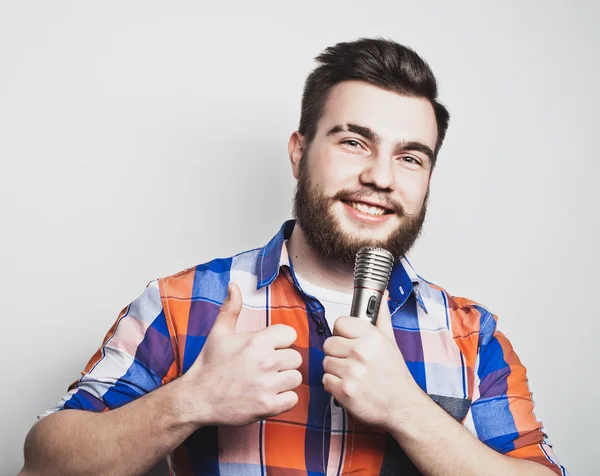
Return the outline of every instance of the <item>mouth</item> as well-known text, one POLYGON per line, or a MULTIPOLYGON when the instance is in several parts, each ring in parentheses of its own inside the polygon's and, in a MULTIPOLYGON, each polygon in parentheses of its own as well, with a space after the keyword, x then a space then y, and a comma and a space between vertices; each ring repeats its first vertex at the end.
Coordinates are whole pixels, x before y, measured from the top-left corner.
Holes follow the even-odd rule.
POLYGON ((383 206, 370 203, 360 202, 362 201, 340 200, 345 204, 350 207, 362 213, 373 216, 379 216, 388 215, 394 213, 392 210, 383 206))

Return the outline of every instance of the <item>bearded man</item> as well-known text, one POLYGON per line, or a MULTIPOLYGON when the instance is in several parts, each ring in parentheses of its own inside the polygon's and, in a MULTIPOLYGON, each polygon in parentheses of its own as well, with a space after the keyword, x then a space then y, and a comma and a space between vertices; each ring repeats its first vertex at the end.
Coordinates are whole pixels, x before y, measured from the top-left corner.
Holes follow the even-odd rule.
POLYGON ((288 221, 266 246, 225 259, 218 259, 150 283, 142 295, 125 308, 82 374, 59 404, 41 417, 26 439, 24 474, 141 474, 166 456, 172 475, 420 474, 449 475, 567 474, 547 444, 541 423, 535 418, 525 370, 505 336, 497 330, 497 317, 478 303, 454 296, 419 277, 405 257, 419 235, 425 216, 430 180, 448 126, 449 114, 437 98, 437 82, 429 67, 413 50, 388 40, 363 39, 326 48, 305 84, 299 130, 288 141, 291 166, 298 183, 294 201, 295 221, 288 221), (387 248, 396 259, 375 327, 365 320, 349 317, 353 286, 353 265, 357 251, 365 245, 387 248))

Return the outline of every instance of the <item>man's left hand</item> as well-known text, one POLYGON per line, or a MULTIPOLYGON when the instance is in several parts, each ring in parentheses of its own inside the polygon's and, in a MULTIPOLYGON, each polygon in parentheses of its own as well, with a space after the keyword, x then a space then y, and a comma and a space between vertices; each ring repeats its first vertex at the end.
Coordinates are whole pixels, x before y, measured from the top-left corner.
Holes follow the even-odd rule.
POLYGON ((409 371, 395 340, 388 304, 388 295, 387 290, 383 297, 375 327, 366 320, 353 317, 339 317, 334 325, 333 336, 326 340, 323 347, 325 355, 323 363, 324 370, 323 383, 325 390, 356 418, 368 424, 388 430, 399 409, 414 401, 418 401, 421 392, 409 371))

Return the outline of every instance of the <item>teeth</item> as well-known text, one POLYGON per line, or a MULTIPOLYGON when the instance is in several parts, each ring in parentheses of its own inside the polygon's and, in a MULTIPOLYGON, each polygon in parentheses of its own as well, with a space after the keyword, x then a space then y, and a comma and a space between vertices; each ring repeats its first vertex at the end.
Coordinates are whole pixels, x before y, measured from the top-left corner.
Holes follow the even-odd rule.
POLYGON ((385 213, 385 209, 378 207, 373 206, 369 206, 365 204, 356 202, 350 202, 351 206, 359 211, 372 215, 379 216, 384 214, 385 213))

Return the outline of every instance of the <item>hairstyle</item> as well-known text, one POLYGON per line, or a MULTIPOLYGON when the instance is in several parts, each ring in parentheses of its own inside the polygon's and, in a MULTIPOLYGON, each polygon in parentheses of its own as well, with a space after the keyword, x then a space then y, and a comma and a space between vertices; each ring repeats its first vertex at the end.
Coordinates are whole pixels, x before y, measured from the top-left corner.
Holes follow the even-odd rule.
POLYGON ((335 85, 347 80, 359 80, 406 96, 426 98, 432 104, 436 119, 438 135, 435 151, 434 163, 446 133, 449 121, 449 112, 437 99, 438 93, 437 82, 428 64, 416 53, 411 49, 393 41, 377 38, 363 38, 352 42, 342 42, 327 48, 315 59, 319 64, 310 74, 306 80, 302 100, 299 131, 305 138, 307 147, 315 137, 318 123, 322 116, 324 107, 330 91, 335 85))

